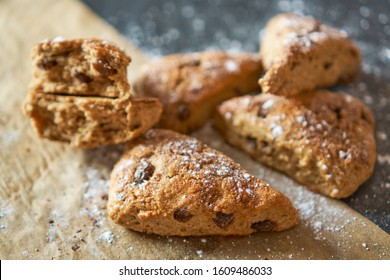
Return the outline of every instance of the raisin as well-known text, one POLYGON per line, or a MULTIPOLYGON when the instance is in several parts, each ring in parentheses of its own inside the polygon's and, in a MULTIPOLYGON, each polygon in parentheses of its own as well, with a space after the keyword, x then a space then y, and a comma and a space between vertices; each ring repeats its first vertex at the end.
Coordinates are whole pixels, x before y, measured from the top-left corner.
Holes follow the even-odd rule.
POLYGON ((85 74, 80 72, 77 72, 74 74, 75 78, 76 78, 82 82, 83 83, 87 83, 87 84, 91 82, 93 80, 90 77, 85 74))
POLYGON ((77 251, 80 247, 79 245, 75 244, 76 245, 72 245, 71 248, 73 251, 77 251))
POLYGON ((179 66, 180 68, 189 67, 196 67, 200 65, 201 61, 199 59, 195 59, 191 61, 189 61, 184 63, 179 66))
POLYGON ((131 131, 133 131, 141 127, 141 124, 140 123, 137 123, 133 124, 130 128, 131 131))
POLYGON ((220 212, 218 212, 217 211, 216 216, 213 220, 216 225, 221 228, 225 228, 231 224, 233 220, 234 219, 233 214, 228 214, 220 212))
POLYGON ((359 57, 358 56, 358 52, 354 49, 350 49, 350 51, 349 51, 351 56, 353 56, 355 58, 359 57))
POLYGON ((327 70, 332 66, 332 63, 331 62, 327 62, 323 64, 324 69, 327 70))
POLYGON ((117 74, 117 70, 111 66, 107 60, 105 59, 98 59, 97 62, 93 63, 93 65, 94 69, 102 75, 110 76, 111 75, 117 74))
POLYGON ((180 104, 177 109, 178 115, 179 120, 183 121, 189 118, 190 114, 190 110, 187 104, 180 104))
POLYGON ((234 92, 236 96, 240 96, 243 95, 243 94, 239 87, 235 87, 234 90, 234 92))
POLYGON ((342 116, 341 113, 341 108, 334 108, 333 111, 336 115, 338 122, 340 120, 342 116))
POLYGON ((252 222, 251 228, 259 232, 267 231, 271 231, 276 227, 276 223, 274 221, 268 219, 261 221, 253 223, 252 222))
POLYGON ((294 61, 291 66, 291 70, 293 70, 301 63, 294 61))
POLYGON ((151 163, 144 160, 141 160, 141 164, 139 165, 135 171, 134 176, 134 183, 138 184, 142 184, 144 182, 148 180, 152 177, 155 170, 155 168, 151 163))
POLYGON ((364 111, 362 111, 361 114, 361 119, 369 123, 371 123, 370 118, 366 112, 364 111))
POLYGON ((261 106, 258 110, 257 115, 258 117, 263 118, 263 119, 267 117, 267 112, 265 112, 261 106))
POLYGON ((175 211, 173 215, 175 220, 179 221, 180 222, 186 222, 190 220, 193 216, 188 210, 185 206, 184 208, 179 209, 175 211))
POLYGON ((45 70, 48 70, 57 65, 57 61, 53 59, 50 59, 45 57, 38 63, 38 67, 45 70))

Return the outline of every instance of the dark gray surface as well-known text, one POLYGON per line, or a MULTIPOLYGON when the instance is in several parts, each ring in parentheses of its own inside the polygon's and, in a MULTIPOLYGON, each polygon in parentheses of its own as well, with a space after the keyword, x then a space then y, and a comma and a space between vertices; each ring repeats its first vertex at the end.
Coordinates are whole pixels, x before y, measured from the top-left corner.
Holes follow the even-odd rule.
POLYGON ((389 108, 390 98, 390 0, 362 1, 300 1, 269 1, 265 0, 233 1, 212 0, 206 1, 160 1, 154 0, 126 1, 114 0, 110 1, 94 0, 82 0, 140 48, 152 56, 160 56, 178 52, 200 51, 210 49, 258 51, 259 36, 266 22, 274 15, 281 12, 297 12, 313 16, 325 23, 337 28, 346 30, 361 49, 363 54, 363 65, 360 78, 351 85, 337 88, 361 99, 373 110, 376 118, 377 160, 374 175, 351 197, 344 201, 390 234, 390 112, 389 108))

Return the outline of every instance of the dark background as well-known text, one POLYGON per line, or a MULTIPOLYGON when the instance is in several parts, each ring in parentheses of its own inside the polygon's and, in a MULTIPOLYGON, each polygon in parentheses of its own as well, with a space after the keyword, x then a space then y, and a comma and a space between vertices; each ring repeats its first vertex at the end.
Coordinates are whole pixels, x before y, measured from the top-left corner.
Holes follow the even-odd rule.
POLYGON ((327 1, 323 0, 313 1, 278 1, 256 0, 243 1, 233 0, 184 1, 130 0, 126 1, 114 0, 109 1, 97 0, 82 0, 91 8, 115 27, 127 38, 153 58, 173 53, 215 49, 257 52, 261 31, 269 19, 279 12, 296 12, 312 16, 329 25, 345 30, 360 47, 363 55, 362 71, 359 79, 350 85, 337 88, 363 100, 374 112, 376 120, 377 161, 374 175, 351 197, 344 201, 390 234, 390 108, 390 0, 344 1, 327 1))

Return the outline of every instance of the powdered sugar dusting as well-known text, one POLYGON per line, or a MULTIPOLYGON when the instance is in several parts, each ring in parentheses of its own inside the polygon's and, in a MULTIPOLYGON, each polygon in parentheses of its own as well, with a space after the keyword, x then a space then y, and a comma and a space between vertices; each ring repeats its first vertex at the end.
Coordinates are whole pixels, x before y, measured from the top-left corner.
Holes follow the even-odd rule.
POLYGON ((263 103, 262 108, 262 109, 266 110, 271 108, 273 105, 273 101, 274 100, 271 99, 267 100, 267 101, 263 103))
POLYGON ((204 252, 201 250, 197 250, 196 252, 199 258, 202 258, 200 259, 204 258, 204 252))
POLYGON ((8 222, 10 217, 13 213, 14 211, 14 207, 10 206, 3 207, 1 201, 0 202, 1 207, 0 210, 0 233, 2 233, 4 234, 8 232, 8 222))
POLYGON ((99 170, 94 168, 89 167, 86 172, 87 182, 86 180, 85 186, 86 190, 84 194, 84 199, 88 199, 100 196, 104 193, 107 193, 108 187, 108 180, 104 179, 101 174, 99 170))
POLYGON ((53 37, 52 42, 62 42, 66 39, 65 38, 61 36, 58 36, 54 38, 53 37))
POLYGON ((326 233, 332 233, 339 232, 353 221, 343 218, 348 215, 347 211, 336 206, 328 199, 322 196, 319 196, 301 187, 295 189, 293 200, 294 205, 298 207, 303 223, 310 227, 316 235, 315 237, 320 240, 326 238, 326 233))
POLYGON ((0 208, 0 218, 6 217, 10 215, 14 212, 14 207, 10 206, 6 206, 8 207, 4 207, 0 208))
POLYGON ((7 131, 3 132, 0 136, 0 141, 3 147, 8 147, 15 143, 19 140, 21 133, 19 130, 13 130, 11 131, 7 131))
POLYGON ((224 65, 226 70, 229 72, 237 72, 239 70, 239 66, 236 62, 232 60, 227 60, 229 61, 226 61, 224 65))
POLYGON ((385 164, 390 165, 390 154, 379 154, 378 156, 378 160, 379 164, 383 165, 385 164))
POLYGON ((277 138, 278 137, 282 136, 283 134, 283 128, 279 125, 274 125, 274 127, 273 125, 271 129, 272 131, 272 135, 277 138))
POLYGON ((109 244, 112 244, 114 241, 115 236, 111 231, 107 230, 106 230, 102 232, 99 237, 99 240, 102 240, 109 244))

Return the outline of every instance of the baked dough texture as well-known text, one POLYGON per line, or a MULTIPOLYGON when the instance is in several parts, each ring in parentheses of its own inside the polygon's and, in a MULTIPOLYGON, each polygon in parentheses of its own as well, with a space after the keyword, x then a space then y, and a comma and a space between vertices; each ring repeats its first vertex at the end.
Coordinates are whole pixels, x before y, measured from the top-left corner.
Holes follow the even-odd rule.
POLYGON ((215 118, 215 125, 229 143, 243 150, 253 158, 290 176, 313 191, 335 198, 343 198, 351 195, 373 173, 376 156, 376 146, 374 134, 374 118, 372 112, 359 100, 346 94, 336 94, 322 89, 288 98, 269 94, 263 94, 256 96, 247 96, 228 100, 219 106, 215 118))
POLYGON ((152 129, 139 138, 129 143, 122 157, 112 171, 109 192, 108 210, 110 218, 117 224, 136 231, 165 235, 193 236, 210 235, 246 235, 259 231, 279 231, 287 229, 297 224, 298 220, 297 212, 287 197, 276 190, 263 181, 249 174, 230 158, 204 144, 195 138, 184 135, 168 130, 152 129))
POLYGON ((117 97, 129 94, 130 86, 127 80, 127 67, 131 61, 131 58, 113 44, 107 41, 93 38, 89 39, 73 39, 67 40, 60 38, 48 40, 39 43, 34 46, 31 52, 31 57, 33 64, 33 76, 30 88, 38 92, 53 93, 63 93, 67 94, 117 97))
POLYGON ((84 97, 48 94, 31 91, 26 99, 24 103, 24 113, 31 118, 32 124, 37 134, 41 137, 57 141, 68 142, 75 147, 92 148, 110 144, 117 144, 125 142, 135 138, 139 136, 157 123, 162 112, 162 108, 161 104, 157 99, 149 98, 138 98, 124 97, 115 99, 104 97, 84 97))
POLYGON ((72 146, 90 148, 110 144, 122 143, 137 137, 157 123, 162 112, 162 105, 156 98, 134 98, 129 95, 130 86, 127 80, 127 66, 131 60, 125 53, 111 43, 96 39, 75 39, 69 40, 55 39, 46 42, 42 42, 33 47, 32 58, 34 67, 32 80, 28 94, 23 105, 23 110, 26 115, 31 118, 32 124, 37 134, 42 137, 57 141, 69 142, 72 146))
POLYGON ((287 13, 278 15, 271 19, 267 25, 260 46, 260 54, 266 73, 259 81, 261 87, 263 92, 286 96, 291 96, 318 88, 332 86, 337 84, 350 82, 356 77, 360 70, 361 56, 359 50, 355 44, 349 39, 344 31, 340 31, 323 24, 311 17, 307 17, 295 14, 287 13))
POLYGON ((262 64, 257 54, 243 53, 228 53, 220 51, 208 51, 210 52, 171 55, 146 65, 142 70, 140 77, 135 81, 134 86, 135 93, 140 96, 157 98, 163 103, 163 113, 160 121, 159 127, 184 133, 188 133, 202 127, 213 114, 217 105, 230 98, 258 91, 259 87, 257 82, 262 72, 262 64))

